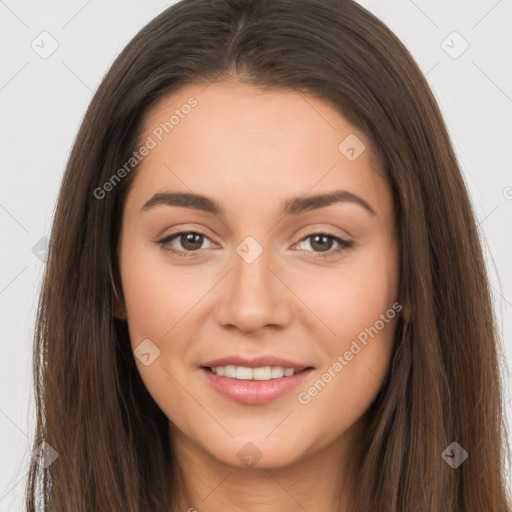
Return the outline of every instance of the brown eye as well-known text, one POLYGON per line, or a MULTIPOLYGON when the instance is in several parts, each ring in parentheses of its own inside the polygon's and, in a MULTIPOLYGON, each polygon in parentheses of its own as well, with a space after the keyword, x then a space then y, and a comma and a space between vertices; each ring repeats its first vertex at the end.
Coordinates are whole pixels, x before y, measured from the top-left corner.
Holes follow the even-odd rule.
POLYGON ((345 251, 352 247, 354 243, 345 240, 335 235, 327 233, 313 233, 303 238, 299 243, 299 244, 304 242, 310 240, 309 244, 313 252, 317 253, 317 257, 325 257, 334 256, 341 252, 345 251), (333 248, 333 244, 337 244, 338 248, 331 250, 333 248))
POLYGON ((200 249, 203 242, 203 235, 196 233, 184 233, 180 235, 179 240, 181 244, 184 249, 193 251, 200 249))
POLYGON ((317 249, 322 252, 327 251, 333 246, 334 241, 332 237, 321 234, 311 235, 311 240, 310 244, 313 249, 317 249))
POLYGON ((205 240, 209 240, 210 239, 201 233, 193 232, 180 232, 169 236, 156 242, 165 250, 182 256, 193 256, 200 251, 205 240), (178 248, 174 247, 178 241, 178 248))

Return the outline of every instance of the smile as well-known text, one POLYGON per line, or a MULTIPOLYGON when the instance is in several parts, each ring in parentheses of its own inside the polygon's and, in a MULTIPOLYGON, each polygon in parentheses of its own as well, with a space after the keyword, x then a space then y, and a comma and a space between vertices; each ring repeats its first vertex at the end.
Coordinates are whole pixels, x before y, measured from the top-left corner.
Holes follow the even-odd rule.
POLYGON ((235 378, 241 380, 267 380, 276 379, 284 377, 290 377, 299 372, 292 368, 286 368, 278 366, 268 366, 253 368, 231 365, 227 365, 225 366, 220 366, 209 368, 213 373, 220 376, 224 376, 230 378, 235 378))
POLYGON ((215 391, 228 398, 242 404, 251 405, 259 405, 267 403, 283 395, 303 381, 314 369, 310 367, 300 370, 296 370, 292 368, 276 367, 266 367, 250 368, 241 366, 227 365, 228 366, 206 367, 200 368, 208 383, 215 391))

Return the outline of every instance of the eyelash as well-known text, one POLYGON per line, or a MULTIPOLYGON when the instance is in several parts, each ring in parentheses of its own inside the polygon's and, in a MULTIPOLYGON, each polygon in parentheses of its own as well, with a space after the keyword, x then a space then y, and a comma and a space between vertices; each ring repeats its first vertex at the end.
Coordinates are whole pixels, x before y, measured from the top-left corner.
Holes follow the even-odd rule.
MULTIPOLYGON (((302 238, 299 242, 300 243, 314 236, 323 235, 336 242, 341 246, 337 248, 339 249, 326 251, 325 253, 313 251, 318 255, 314 257, 324 258, 328 258, 348 250, 353 247, 353 242, 347 241, 333 234, 326 231, 327 232, 318 232, 312 233, 302 238)), ((156 242, 161 246, 163 250, 176 254, 181 257, 188 257, 195 256, 199 250, 191 251, 183 251, 172 248, 167 248, 164 246, 174 239, 185 234, 192 234, 201 236, 207 239, 210 238, 202 233, 194 231, 183 231, 181 232, 175 233, 156 242)))

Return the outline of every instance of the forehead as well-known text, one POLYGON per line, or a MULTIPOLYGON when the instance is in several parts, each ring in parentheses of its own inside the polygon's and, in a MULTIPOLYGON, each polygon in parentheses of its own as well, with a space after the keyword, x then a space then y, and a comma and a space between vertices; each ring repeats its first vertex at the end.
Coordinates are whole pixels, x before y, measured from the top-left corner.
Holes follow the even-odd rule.
POLYGON ((230 82, 221 82, 208 85, 190 84, 160 99, 148 112, 142 126, 140 141, 152 146, 140 163, 132 188, 141 201, 156 192, 178 187, 185 191, 203 192, 228 200, 243 196, 246 204, 263 200, 267 203, 273 196, 281 204, 283 198, 306 193, 310 190, 316 193, 342 188, 364 194, 380 204, 385 184, 379 175, 369 141, 333 107, 321 99, 293 90, 263 90, 252 85, 230 82))

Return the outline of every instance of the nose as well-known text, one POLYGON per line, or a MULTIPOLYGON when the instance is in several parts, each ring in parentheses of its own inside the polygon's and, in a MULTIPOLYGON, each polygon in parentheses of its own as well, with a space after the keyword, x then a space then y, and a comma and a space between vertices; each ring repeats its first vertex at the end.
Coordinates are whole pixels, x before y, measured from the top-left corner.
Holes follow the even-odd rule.
POLYGON ((264 250, 254 261, 249 262, 235 252, 233 256, 231 270, 225 278, 220 294, 220 299, 217 306, 216 315, 217 322, 224 327, 235 327, 245 333, 256 331, 263 327, 281 328, 290 324, 293 316, 293 306, 292 302, 293 294, 287 286, 276 265, 272 263, 273 259, 270 251, 264 250))

